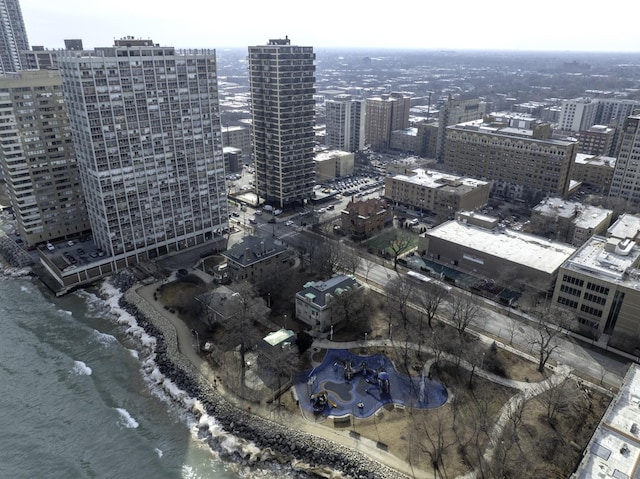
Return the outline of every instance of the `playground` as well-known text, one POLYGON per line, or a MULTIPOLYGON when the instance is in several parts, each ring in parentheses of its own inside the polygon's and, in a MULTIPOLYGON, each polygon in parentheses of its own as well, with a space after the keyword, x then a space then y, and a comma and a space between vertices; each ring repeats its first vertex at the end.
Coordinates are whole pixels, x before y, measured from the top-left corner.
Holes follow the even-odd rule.
POLYGON ((313 369, 301 372, 296 378, 295 387, 303 412, 308 411, 320 416, 344 416, 350 414, 356 417, 366 418, 372 416, 378 409, 387 404, 396 404, 412 408, 422 409, 439 407, 446 403, 448 394, 443 385, 422 375, 416 377, 401 374, 397 371, 390 360, 383 354, 368 356, 360 356, 345 350, 328 350, 322 362, 313 369))

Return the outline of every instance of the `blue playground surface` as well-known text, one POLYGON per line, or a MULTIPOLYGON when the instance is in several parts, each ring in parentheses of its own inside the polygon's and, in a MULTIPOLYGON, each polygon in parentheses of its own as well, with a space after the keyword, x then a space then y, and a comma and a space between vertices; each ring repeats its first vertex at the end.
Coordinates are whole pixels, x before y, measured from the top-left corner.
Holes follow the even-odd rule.
POLYGON ((310 370, 304 371, 297 375, 295 385, 301 407, 318 415, 327 416, 343 416, 349 414, 364 418, 369 417, 385 404, 394 403, 413 408, 434 408, 444 405, 448 397, 447 389, 439 382, 423 377, 411 377, 398 373, 391 362, 385 355, 361 356, 346 350, 328 350, 321 364, 310 370))

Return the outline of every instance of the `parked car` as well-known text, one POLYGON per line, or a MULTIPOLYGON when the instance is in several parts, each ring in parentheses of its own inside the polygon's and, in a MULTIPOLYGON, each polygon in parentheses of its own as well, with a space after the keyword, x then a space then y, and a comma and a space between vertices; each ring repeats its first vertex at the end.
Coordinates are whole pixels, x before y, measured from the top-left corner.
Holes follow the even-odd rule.
POLYGON ((53 251, 55 248, 54 244, 48 243, 47 242, 46 247, 49 251, 53 251))
POLYGON ((294 225, 294 222, 291 220, 289 220, 285 222, 286 226, 290 226, 294 225))

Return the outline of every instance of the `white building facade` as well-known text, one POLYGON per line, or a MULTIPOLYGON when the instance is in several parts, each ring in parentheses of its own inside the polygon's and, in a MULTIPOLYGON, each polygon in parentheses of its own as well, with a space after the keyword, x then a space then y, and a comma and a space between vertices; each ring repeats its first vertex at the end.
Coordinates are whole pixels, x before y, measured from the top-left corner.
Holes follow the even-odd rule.
POLYGON ((349 152, 359 151, 364 149, 365 141, 365 115, 364 100, 353 99, 350 95, 338 95, 332 100, 325 101, 326 123, 326 145, 341 150, 349 152))

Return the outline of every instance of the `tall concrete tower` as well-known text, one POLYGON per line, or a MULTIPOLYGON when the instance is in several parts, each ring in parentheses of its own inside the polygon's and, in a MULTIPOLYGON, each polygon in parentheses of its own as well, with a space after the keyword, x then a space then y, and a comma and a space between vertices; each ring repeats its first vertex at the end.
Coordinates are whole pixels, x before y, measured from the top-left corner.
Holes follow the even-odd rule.
POLYGON ((270 205, 282 208, 301 204, 312 195, 314 179, 314 135, 315 113, 314 107, 315 79, 315 55, 312 47, 292 46, 289 38, 269 40, 267 45, 249 47, 249 75, 257 193, 261 200, 270 205))
POLYGON ((88 233, 90 228, 75 155, 59 72, 54 70, 34 70, 0 76, 0 128, 3 140, 0 146, 0 161, 20 235, 29 247, 55 240, 76 238, 88 233))
POLYGON ((228 219, 219 113, 215 50, 178 51, 172 47, 161 47, 151 41, 127 37, 116 41, 113 47, 99 48, 94 51, 61 51, 58 58, 85 196, 95 242, 116 260, 120 267, 151 257, 201 244, 221 234, 228 226, 228 219))
POLYGON ((29 44, 19 2, 18 0, 0 0, 0 73, 15 72, 24 69, 23 62, 22 52, 29 50, 29 44))
POLYGON ((365 140, 365 117, 364 100, 353 99, 350 95, 338 95, 332 100, 325 101, 326 121, 326 129, 327 133, 326 142, 327 146, 350 152, 360 151, 364 148, 365 140))

